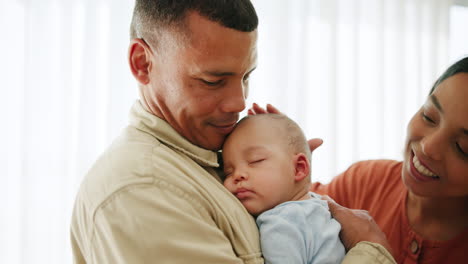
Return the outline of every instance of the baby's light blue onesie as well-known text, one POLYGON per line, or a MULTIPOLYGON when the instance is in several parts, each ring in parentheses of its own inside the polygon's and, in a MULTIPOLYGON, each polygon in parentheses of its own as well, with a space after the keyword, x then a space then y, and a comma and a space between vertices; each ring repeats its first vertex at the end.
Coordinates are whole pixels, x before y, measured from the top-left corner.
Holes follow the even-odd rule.
POLYGON ((305 263, 309 264, 340 263, 344 257, 345 253, 345 249, 339 238, 339 234, 341 227, 339 223, 331 217, 327 202, 320 199, 320 196, 314 193, 309 193, 312 197, 307 200, 285 202, 259 215, 256 221, 259 228, 261 239, 261 247, 266 264, 273 264, 278 263, 285 264, 290 263, 292 264, 305 263))

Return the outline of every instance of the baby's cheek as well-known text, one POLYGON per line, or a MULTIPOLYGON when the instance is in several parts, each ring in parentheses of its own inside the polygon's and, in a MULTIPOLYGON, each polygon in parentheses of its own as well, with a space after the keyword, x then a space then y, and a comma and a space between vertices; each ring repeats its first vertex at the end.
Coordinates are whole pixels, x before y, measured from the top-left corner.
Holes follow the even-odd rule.
POLYGON ((223 182, 224 187, 225 186, 230 192, 231 190, 232 183, 231 185, 231 181, 229 178, 227 179, 223 182))

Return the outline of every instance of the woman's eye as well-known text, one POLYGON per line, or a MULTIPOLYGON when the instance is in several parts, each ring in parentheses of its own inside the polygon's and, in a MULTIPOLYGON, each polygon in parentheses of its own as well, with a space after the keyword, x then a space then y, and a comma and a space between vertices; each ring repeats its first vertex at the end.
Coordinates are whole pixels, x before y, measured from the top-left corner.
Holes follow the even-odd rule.
POLYGON ((427 115, 423 112, 422 114, 422 118, 426 121, 431 123, 435 123, 433 119, 432 119, 427 115))
POLYGON ((464 151, 462 147, 461 147, 459 143, 456 143, 456 147, 457 149, 463 156, 468 157, 468 153, 464 151))

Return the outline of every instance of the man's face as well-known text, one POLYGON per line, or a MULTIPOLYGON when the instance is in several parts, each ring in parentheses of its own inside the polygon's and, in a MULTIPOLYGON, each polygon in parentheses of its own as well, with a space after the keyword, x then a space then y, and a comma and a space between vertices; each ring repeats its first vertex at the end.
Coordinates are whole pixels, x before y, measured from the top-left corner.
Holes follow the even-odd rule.
POLYGON ((143 99, 153 113, 167 121, 175 130, 194 144, 203 148, 213 150, 220 149, 226 137, 232 130, 238 119, 238 115, 245 107, 245 100, 247 96, 249 75, 256 68, 256 43, 257 35, 256 31, 246 33, 224 27, 194 13, 189 13, 186 19, 189 35, 183 39, 170 37, 165 39, 164 47, 158 51, 153 52, 152 63, 149 74, 151 83, 142 89, 143 99))

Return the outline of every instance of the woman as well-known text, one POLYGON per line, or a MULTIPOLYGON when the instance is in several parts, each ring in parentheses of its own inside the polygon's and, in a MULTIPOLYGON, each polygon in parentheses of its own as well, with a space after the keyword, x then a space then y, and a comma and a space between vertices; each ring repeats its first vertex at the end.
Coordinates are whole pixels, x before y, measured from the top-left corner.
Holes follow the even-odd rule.
MULTIPOLYGON (((466 263, 464 256, 468 250, 468 57, 455 63, 435 82, 425 103, 408 124, 408 129, 403 162, 387 160, 362 161, 353 165, 327 185, 313 183, 310 190, 322 194, 327 194, 340 204, 350 208, 367 210, 385 233, 393 250, 393 254, 398 263, 466 263)), ((270 113, 280 113, 271 104, 264 109, 255 104, 248 114, 270 113)), ((311 151, 320 146, 322 141, 317 138, 309 141, 311 151)))
POLYGON ((331 196, 336 202, 346 207, 367 210, 385 233, 393 250, 393 255, 398 263, 467 263, 465 256, 468 252, 468 57, 455 63, 436 81, 425 103, 408 124, 404 156, 404 161, 382 160, 362 161, 353 165, 327 185, 316 183, 312 184, 311 191, 331 196))

